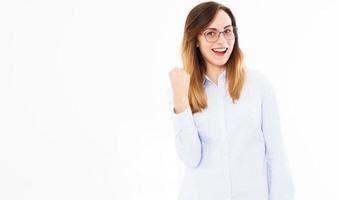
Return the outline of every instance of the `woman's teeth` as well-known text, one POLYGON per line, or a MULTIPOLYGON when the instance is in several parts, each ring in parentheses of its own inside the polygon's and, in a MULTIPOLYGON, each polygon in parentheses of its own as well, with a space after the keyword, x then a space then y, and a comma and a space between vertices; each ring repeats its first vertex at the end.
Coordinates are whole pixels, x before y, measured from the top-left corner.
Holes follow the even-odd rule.
POLYGON ((217 57, 221 57, 225 56, 225 54, 227 50, 227 48, 218 48, 216 49, 217 48, 213 49, 212 50, 217 57))
POLYGON ((220 51, 224 51, 228 48, 223 48, 221 49, 212 49, 215 51, 222 52, 220 51))
POLYGON ((224 52, 228 49, 226 48, 221 48, 223 49, 216 48, 218 49, 214 48, 216 49, 212 49, 213 51, 218 52, 224 52))

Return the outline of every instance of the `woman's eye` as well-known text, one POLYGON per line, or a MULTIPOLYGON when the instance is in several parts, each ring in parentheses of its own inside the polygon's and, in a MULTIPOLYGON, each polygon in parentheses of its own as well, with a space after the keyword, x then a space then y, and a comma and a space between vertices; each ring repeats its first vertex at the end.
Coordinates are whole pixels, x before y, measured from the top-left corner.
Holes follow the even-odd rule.
POLYGON ((207 32, 207 36, 210 36, 211 37, 215 35, 215 32, 211 31, 209 32, 207 32))
POLYGON ((226 28, 225 33, 231 33, 233 31, 231 29, 227 29, 226 28))

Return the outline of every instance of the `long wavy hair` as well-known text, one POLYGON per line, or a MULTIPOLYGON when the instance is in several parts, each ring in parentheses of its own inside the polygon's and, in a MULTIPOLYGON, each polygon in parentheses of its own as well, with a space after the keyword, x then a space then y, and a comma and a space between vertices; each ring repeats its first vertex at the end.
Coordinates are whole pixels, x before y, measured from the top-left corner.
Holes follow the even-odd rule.
MULTIPOLYGON (((206 64, 198 47, 196 48, 199 33, 206 29, 213 19, 219 10, 225 11, 231 19, 232 25, 236 27, 236 21, 234 16, 230 9, 223 5, 215 2, 210 1, 199 4, 192 9, 189 13, 186 20, 184 30, 184 34, 181 49, 183 68, 190 76, 190 81, 188 97, 190 106, 193 113, 201 111, 207 107, 207 98, 204 90, 203 81, 204 74, 206 73, 206 64)), ((239 99, 245 80, 244 61, 243 54, 239 47, 238 34, 236 29, 234 30, 235 38, 234 47, 228 61, 225 65, 227 72, 226 81, 228 81, 228 91, 232 99, 233 104, 239 99)))

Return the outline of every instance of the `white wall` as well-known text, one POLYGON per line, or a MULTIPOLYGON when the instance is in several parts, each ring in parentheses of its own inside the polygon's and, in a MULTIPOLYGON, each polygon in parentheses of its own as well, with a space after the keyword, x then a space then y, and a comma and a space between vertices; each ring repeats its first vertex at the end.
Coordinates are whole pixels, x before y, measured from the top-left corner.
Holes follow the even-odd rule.
MULTIPOLYGON (((179 46, 181 41, 184 21, 190 9, 201 1, 159 1, 151 0, 127 2, 105 1, 101 0, 91 1, 70 0, 56 1, 18 1, 0 0, 0 198, 5 200, 18 199, 103 199, 156 199, 171 200, 176 198, 183 167, 175 154, 172 125, 167 104, 167 93, 169 86, 168 71, 175 66, 180 66, 179 46)), ((286 146, 296 185, 297 200, 337 199, 336 181, 338 177, 337 142, 338 129, 336 125, 338 109, 336 91, 338 66, 337 57, 338 36, 337 18, 338 2, 333 0, 309 1, 284 1, 253 0, 249 1, 220 1, 232 9, 237 19, 241 47, 245 54, 246 64, 266 74, 273 83, 278 97, 286 146)))

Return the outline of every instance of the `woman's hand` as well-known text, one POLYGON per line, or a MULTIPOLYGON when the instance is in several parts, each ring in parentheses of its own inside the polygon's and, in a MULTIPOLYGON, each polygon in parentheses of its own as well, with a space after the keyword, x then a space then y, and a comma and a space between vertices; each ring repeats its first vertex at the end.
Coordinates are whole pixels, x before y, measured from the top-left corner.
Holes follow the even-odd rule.
POLYGON ((184 111, 189 105, 188 93, 189 89, 190 80, 190 76, 184 69, 176 67, 169 72, 169 76, 171 83, 173 94, 174 105, 174 109, 175 113, 179 113, 184 111))

